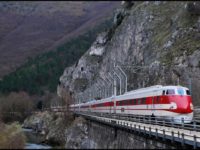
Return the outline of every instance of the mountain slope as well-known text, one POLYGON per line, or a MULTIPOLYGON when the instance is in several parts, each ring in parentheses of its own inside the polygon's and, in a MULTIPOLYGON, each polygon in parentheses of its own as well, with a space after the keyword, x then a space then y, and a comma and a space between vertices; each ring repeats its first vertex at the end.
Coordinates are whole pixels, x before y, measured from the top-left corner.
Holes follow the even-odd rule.
POLYGON ((119 4, 119 2, 83 2, 79 1, 73 2, 68 1, 54 2, 24 2, 0 2, 0 22, 1 26, 0 31, 0 77, 1 77, 13 71, 27 60, 28 57, 32 57, 47 51, 53 50, 59 45, 67 41, 69 38, 77 36, 81 34, 87 30, 95 25, 100 23, 112 14, 114 8, 116 8, 119 4))
POLYGON ((55 92, 58 82, 59 82, 59 78, 62 73, 63 69, 67 66, 69 66, 76 62, 85 52, 89 48, 96 37, 97 33, 105 30, 113 22, 109 19, 104 22, 96 26, 85 33, 80 35, 77 37, 72 38, 65 43, 56 48, 54 51, 46 52, 37 56, 34 58, 29 58, 29 60, 21 66, 15 71, 9 74, 4 76, 4 77, 0 83, 0 93, 6 94, 14 91, 17 92, 21 91, 25 91, 30 94, 43 95, 46 91, 55 92))

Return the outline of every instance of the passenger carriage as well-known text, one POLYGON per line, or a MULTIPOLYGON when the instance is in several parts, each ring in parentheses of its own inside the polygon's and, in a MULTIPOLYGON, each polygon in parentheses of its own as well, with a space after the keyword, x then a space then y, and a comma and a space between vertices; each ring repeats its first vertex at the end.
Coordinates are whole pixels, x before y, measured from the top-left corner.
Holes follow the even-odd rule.
POLYGON ((167 86, 158 85, 136 90, 130 91, 122 95, 114 96, 107 98, 99 100, 94 100, 86 103, 71 105, 71 107, 75 107, 74 111, 79 111, 105 113, 111 113, 131 115, 155 116, 156 118, 169 120, 173 119, 174 122, 177 123, 184 121, 184 123, 190 123, 193 118, 193 108, 192 101, 189 89, 185 87, 179 86, 167 86))

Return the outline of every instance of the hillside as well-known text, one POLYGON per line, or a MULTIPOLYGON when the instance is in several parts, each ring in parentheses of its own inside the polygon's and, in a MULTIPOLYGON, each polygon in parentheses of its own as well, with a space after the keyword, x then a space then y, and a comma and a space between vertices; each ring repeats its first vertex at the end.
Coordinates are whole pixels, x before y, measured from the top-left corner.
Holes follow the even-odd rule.
POLYGON ((22 65, 15 71, 9 74, 4 76, 4 77, 0 83, 0 93, 7 94, 11 92, 16 92, 25 91, 32 95, 36 94, 37 95, 43 95, 46 91, 55 92, 59 82, 59 78, 63 71, 66 66, 69 66, 78 61, 79 58, 84 54, 94 41, 97 35, 97 33, 101 32, 105 30, 112 24, 112 20, 108 19, 93 28, 89 30, 85 33, 71 39, 59 46, 53 51, 48 52, 38 55, 34 58, 29 58, 27 62, 22 65))
POLYGON ((5 75, 15 70, 21 65, 25 63, 29 57, 33 57, 39 54, 53 50, 60 45, 64 43, 69 39, 77 36, 83 33, 94 26, 102 22, 113 13, 113 9, 114 9, 118 6, 120 2, 97 2, 77 1, 73 2, 69 1, 51 2, 33 2, 29 1, 25 2, 24 1, 16 2, 18 1, 9 2, 3 1, 5 2, 0 2, 0 22, 1 26, 0 31, 0 77, 1 78, 5 75))
POLYGON ((115 15, 114 20, 114 26, 111 26, 109 31, 101 34, 99 36, 93 44, 83 56, 79 60, 78 64, 66 68, 63 74, 60 78, 61 83, 58 87, 58 95, 64 97, 62 93, 63 90, 73 93, 73 97, 83 94, 84 91, 94 88, 95 83, 99 82, 100 78, 104 78, 114 67, 114 63, 120 65, 126 73, 128 77, 128 91, 140 88, 159 84, 164 85, 176 85, 178 84, 190 88, 192 93, 193 102, 195 106, 200 105, 200 95, 199 91, 200 87, 200 41, 200 8, 199 2, 194 8, 194 4, 185 2, 154 1, 156 2, 136 2, 128 7, 122 6, 115 15))

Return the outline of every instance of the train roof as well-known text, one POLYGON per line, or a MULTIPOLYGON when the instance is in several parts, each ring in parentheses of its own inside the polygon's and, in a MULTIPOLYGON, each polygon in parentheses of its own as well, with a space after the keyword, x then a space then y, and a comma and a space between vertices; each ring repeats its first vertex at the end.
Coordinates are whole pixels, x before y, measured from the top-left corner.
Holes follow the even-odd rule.
POLYGON ((184 87, 180 85, 174 86, 175 85, 171 85, 167 86, 163 86, 162 90, 163 89, 169 89, 169 88, 174 89, 181 88, 189 90, 188 89, 187 87, 184 87))
POLYGON ((147 91, 152 90, 159 89, 163 87, 162 85, 154 85, 156 86, 152 86, 138 89, 130 91, 125 93, 124 95, 135 93, 147 91))
MULTIPOLYGON (((153 89, 153 91, 157 90, 161 90, 172 89, 182 88, 186 90, 188 90, 188 88, 186 87, 184 87, 180 85, 170 85, 166 86, 160 85, 154 85, 156 86, 152 86, 138 89, 127 92, 122 95, 117 95, 116 97, 120 98, 120 97, 133 94, 139 94, 145 92, 143 93, 147 92, 151 92, 153 89)), ((103 99, 97 100, 94 99, 84 103, 76 104, 73 106, 86 105, 94 102, 96 103, 100 103, 102 102, 109 101, 111 100, 113 96, 109 97, 103 99)))
POLYGON ((178 85, 179 86, 173 85, 164 86, 160 85, 154 85, 156 86, 145 87, 147 88, 142 88, 135 90, 130 91, 125 93, 124 95, 126 95, 136 93, 146 92, 154 90, 160 90, 172 88, 171 89, 181 88, 188 89, 188 88, 178 85))

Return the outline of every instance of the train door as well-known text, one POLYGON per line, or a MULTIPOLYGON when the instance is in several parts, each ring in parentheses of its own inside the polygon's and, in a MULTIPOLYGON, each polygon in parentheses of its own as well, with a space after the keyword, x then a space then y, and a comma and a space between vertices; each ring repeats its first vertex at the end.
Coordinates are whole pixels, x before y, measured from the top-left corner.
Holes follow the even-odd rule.
POLYGON ((155 103, 156 97, 153 96, 152 98, 151 109, 151 114, 149 115, 155 115, 155 103))
POLYGON ((111 100, 113 103, 113 112, 111 113, 116 113, 116 101, 114 97, 112 97, 111 100))
POLYGON ((91 112, 91 104, 89 104, 89 110, 87 111, 91 112))
POLYGON ((112 102, 112 100, 109 104, 109 114, 111 114, 111 110, 112 104, 111 106, 112 102))

